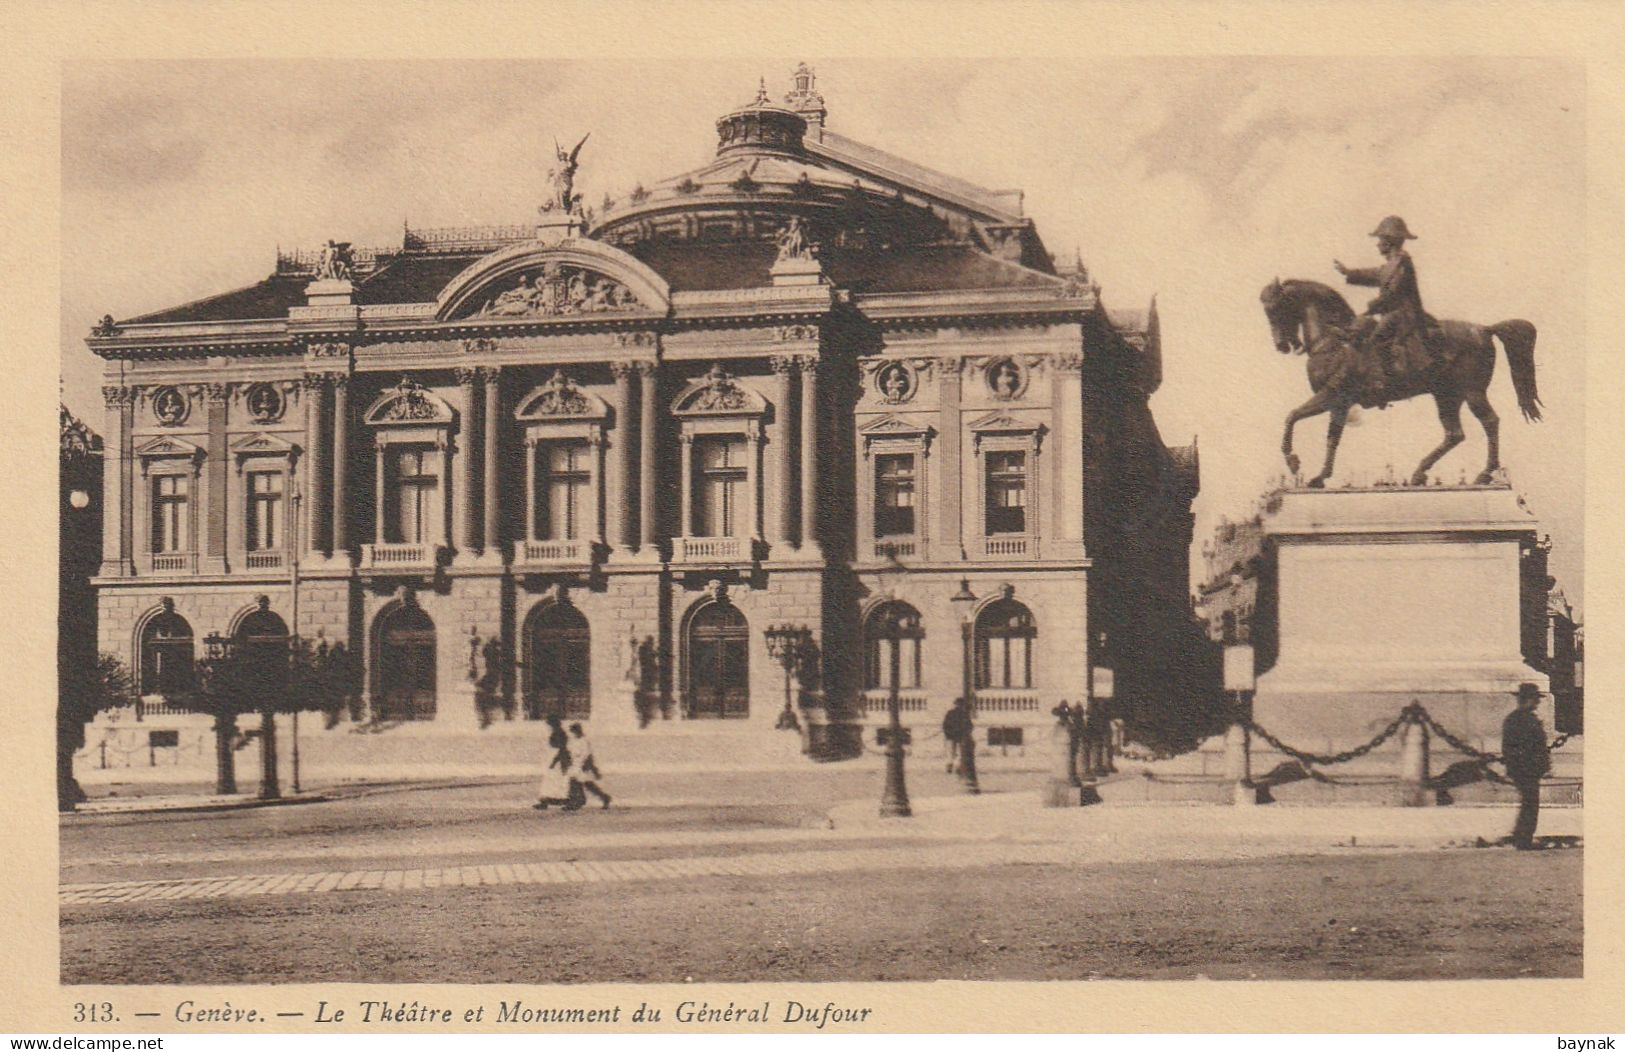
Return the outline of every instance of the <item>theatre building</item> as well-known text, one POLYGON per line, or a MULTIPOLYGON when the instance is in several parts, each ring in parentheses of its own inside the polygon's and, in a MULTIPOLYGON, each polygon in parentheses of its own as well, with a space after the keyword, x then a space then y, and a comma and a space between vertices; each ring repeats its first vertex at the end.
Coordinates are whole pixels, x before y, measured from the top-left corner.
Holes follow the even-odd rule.
POLYGON ((97 326, 88 344, 106 363, 105 529, 98 592, 100 645, 138 670, 145 713, 164 714, 186 692, 204 636, 291 633, 347 644, 359 665, 362 721, 475 727, 473 679, 487 681, 499 723, 557 711, 611 730, 721 720, 744 735, 781 726, 860 728, 882 724, 894 675, 906 724, 933 729, 958 694, 968 654, 979 736, 995 745, 1031 742, 1057 702, 1083 699, 1091 665, 1111 667, 1124 710, 1152 717, 1181 690, 1176 649, 1191 643, 1187 558, 1197 474, 1195 450, 1165 448, 1146 405, 1161 376, 1156 311, 1109 312, 1080 264, 1058 271, 1017 191, 989 191, 846 138, 831 129, 811 72, 802 66, 783 99, 759 98, 716 121, 715 157, 698 167, 583 209, 566 173, 541 221, 520 227, 406 231, 399 246, 282 254, 264 281, 184 306, 97 326))

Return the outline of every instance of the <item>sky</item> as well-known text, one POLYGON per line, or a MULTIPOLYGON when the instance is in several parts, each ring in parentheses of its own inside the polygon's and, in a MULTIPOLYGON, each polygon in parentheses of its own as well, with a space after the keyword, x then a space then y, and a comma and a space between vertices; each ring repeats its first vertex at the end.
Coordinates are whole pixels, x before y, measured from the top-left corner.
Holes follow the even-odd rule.
MULTIPOLYGON (((313 247, 328 238, 384 247, 399 243, 403 220, 417 227, 529 222, 544 197, 554 138, 570 143, 591 131, 576 183, 591 203, 699 165, 714 155, 716 117, 753 98, 759 76, 781 97, 798 59, 815 67, 833 131, 993 189, 1018 187, 1046 245, 1065 261, 1080 251, 1109 307, 1142 308, 1156 295, 1162 323, 1164 384, 1151 403, 1166 443, 1200 442, 1202 477, 1196 548, 1222 515, 1243 517, 1283 468, 1278 450, 1284 413, 1309 396, 1304 359, 1275 352, 1257 295, 1276 276, 1340 284, 1331 260, 1362 267, 1379 263, 1369 231, 1389 213, 1406 218, 1425 305, 1435 316, 1485 323, 1524 317, 1539 329, 1536 357, 1545 421, 1521 421, 1502 356, 1489 394, 1502 419, 1502 463, 1554 542, 1553 570, 1577 607, 1583 598, 1585 149, 1583 68, 1557 59, 1395 58, 1208 58, 1043 60, 839 60, 796 55, 698 61, 327 61, 67 62, 63 85, 62 372, 65 404, 101 429, 100 366, 82 340, 103 313, 124 318, 253 283, 272 271, 277 247, 313 247)), ((1344 436, 1334 482, 1407 473, 1441 436, 1431 399, 1356 414, 1344 436)), ((1448 482, 1477 474, 1485 458, 1483 431, 1464 413, 1467 440, 1435 469, 1448 482)), ((1296 447, 1306 466, 1318 466, 1326 431, 1322 417, 1299 424, 1296 447)), ((1348 288, 1348 299, 1360 310, 1370 290, 1348 288)))

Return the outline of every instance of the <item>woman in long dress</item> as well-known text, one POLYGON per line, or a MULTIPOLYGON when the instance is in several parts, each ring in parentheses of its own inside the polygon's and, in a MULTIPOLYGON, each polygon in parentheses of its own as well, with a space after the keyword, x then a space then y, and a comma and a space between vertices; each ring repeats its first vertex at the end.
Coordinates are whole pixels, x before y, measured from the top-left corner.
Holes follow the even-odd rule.
POLYGON ((547 756, 547 764, 543 771, 539 789, 539 799, 533 808, 545 811, 551 804, 567 807, 571 802, 571 780, 570 773, 573 765, 569 745, 569 738, 558 716, 552 715, 547 718, 549 729, 547 756))

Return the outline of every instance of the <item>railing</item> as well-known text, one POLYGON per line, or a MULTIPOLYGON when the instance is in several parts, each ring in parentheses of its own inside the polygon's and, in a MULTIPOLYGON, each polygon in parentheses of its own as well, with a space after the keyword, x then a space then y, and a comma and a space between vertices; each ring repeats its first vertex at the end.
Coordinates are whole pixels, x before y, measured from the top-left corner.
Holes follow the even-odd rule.
POLYGON ((1024 537, 989 537, 984 539, 984 553, 989 556, 1018 556, 1027 555, 1029 548, 1029 540, 1024 537))
POLYGON ((593 546, 591 541, 578 539, 568 540, 526 540, 516 542, 515 563, 520 564, 585 564, 592 562, 593 546))
POLYGON ((263 570, 280 569, 284 564, 284 554, 280 551, 251 551, 246 554, 245 563, 246 568, 250 570, 263 570))
POLYGON ((408 249, 433 249, 476 248, 511 242, 531 240, 536 237, 536 225, 532 223, 518 225, 476 226, 421 229, 406 229, 403 240, 403 246, 408 249))
POLYGON ((676 539, 675 562, 746 562, 751 560, 751 543, 748 538, 730 537, 681 537, 676 539))
POLYGON ((982 691, 978 691, 975 695, 972 706, 973 713, 1004 713, 1037 712, 1041 709, 1036 692, 982 691))
MULTIPOLYGON (((865 712, 871 714, 884 714, 889 712, 890 692, 888 688, 866 690, 863 695, 863 707, 865 712)), ((905 713, 925 712, 928 708, 928 700, 926 694, 904 690, 899 692, 898 704, 900 712, 905 713)))
POLYGON ((196 566, 196 554, 191 552, 170 552, 168 553, 153 553, 151 557, 151 568, 154 573, 194 573, 196 566))
POLYGON ((197 712, 188 704, 181 701, 171 701, 147 702, 141 699, 136 699, 135 714, 138 721, 154 717, 163 717, 194 714, 197 712))
POLYGON ((877 540, 874 545, 874 557, 881 559, 912 557, 917 554, 917 543, 913 540, 877 540))
POLYGON ((405 543, 386 543, 366 544, 362 545, 362 567, 367 568, 431 568, 438 564, 439 545, 422 542, 405 543))

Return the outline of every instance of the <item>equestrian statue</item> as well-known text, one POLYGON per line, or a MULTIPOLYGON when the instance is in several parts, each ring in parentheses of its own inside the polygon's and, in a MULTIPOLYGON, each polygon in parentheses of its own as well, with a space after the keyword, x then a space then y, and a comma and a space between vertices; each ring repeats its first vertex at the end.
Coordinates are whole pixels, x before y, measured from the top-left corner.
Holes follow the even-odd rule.
POLYGON ((1378 268, 1349 268, 1334 260, 1334 266, 1350 284, 1375 286, 1380 290, 1359 318, 1339 292, 1317 281, 1276 279, 1263 289, 1260 297, 1278 352, 1307 354, 1307 372, 1313 396, 1287 414, 1282 449, 1289 471, 1296 475, 1301 465, 1291 446, 1296 422, 1324 413, 1330 414, 1324 467, 1307 485, 1321 488, 1332 473, 1337 449, 1351 407, 1379 408, 1424 394, 1433 396, 1444 431, 1443 441, 1424 457, 1409 480, 1411 485, 1425 485, 1429 470, 1465 437, 1459 414, 1463 401, 1479 420, 1487 436, 1488 460, 1474 484, 1489 484, 1499 469, 1498 418, 1486 395, 1496 364, 1492 336, 1499 339, 1506 355, 1520 410, 1529 422, 1542 419, 1533 358, 1537 331, 1529 321, 1514 319, 1487 326, 1458 321, 1436 321, 1423 311, 1415 267, 1403 243, 1414 238, 1400 217, 1388 216, 1372 231, 1385 262, 1378 268))

